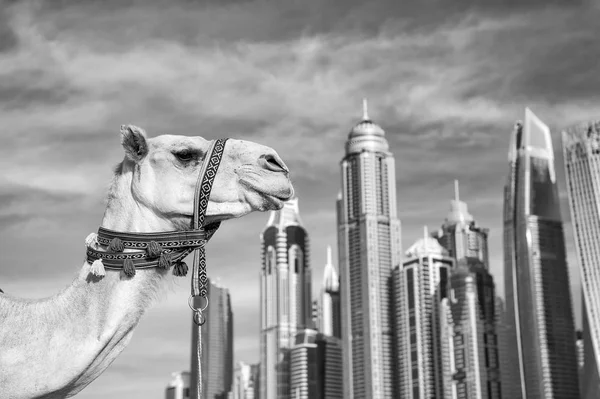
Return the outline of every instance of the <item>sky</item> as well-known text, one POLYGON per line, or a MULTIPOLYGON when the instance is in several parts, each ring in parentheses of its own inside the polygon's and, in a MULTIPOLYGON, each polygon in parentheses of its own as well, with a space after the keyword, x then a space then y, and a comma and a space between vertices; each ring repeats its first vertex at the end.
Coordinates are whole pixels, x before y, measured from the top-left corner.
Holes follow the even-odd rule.
MULTIPOLYGON (((381 0, 131 1, 0 1, 0 278, 0 288, 13 295, 31 298, 47 297, 71 283, 81 266, 85 237, 99 226, 113 166, 123 159, 118 126, 129 123, 141 126, 152 136, 166 133, 213 138, 228 137, 250 140, 274 147, 291 170, 303 220, 310 237, 315 293, 320 287, 327 245, 336 246, 335 200, 340 187, 340 165, 348 132, 362 117, 362 97, 368 98, 370 117, 383 127, 396 161, 397 203, 404 249, 422 236, 424 224, 432 231, 442 225, 454 194, 453 179, 460 181, 460 194, 479 224, 490 229, 491 270, 502 293, 502 191, 508 170, 507 153, 511 129, 528 106, 552 129, 576 321, 580 325, 580 281, 564 184, 560 131, 571 125, 600 117, 599 101, 600 76, 593 66, 600 57, 598 11, 596 3, 575 1, 407 1, 381 0)), ((189 278, 177 278, 168 295, 146 312, 130 344, 105 373, 83 391, 78 398, 163 398, 171 372, 189 369, 191 321, 187 302, 189 278)), ((264 212, 225 222, 207 247, 209 274, 230 289, 235 319, 235 361, 257 362, 259 357, 259 306, 260 234, 269 216, 264 212)))

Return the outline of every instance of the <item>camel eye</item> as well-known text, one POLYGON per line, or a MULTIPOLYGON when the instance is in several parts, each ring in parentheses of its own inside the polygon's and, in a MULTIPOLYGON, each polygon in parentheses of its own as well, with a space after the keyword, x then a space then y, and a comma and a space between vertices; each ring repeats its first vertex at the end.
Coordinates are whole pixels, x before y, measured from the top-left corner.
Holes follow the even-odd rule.
POLYGON ((183 151, 175 152, 174 154, 176 158, 182 162, 187 162, 191 161, 196 158, 197 158, 198 154, 196 152, 189 150, 181 150, 183 151))

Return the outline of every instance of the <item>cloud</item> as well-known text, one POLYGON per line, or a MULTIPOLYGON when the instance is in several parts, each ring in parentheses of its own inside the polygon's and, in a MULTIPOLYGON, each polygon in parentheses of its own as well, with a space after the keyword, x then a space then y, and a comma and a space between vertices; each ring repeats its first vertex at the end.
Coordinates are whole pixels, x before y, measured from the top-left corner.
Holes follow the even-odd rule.
MULTIPOLYGON (((122 159, 117 127, 124 122, 143 126, 151 136, 164 133, 250 139, 274 147, 291 169, 305 225, 310 235, 315 294, 319 289, 327 245, 336 245, 335 199, 340 187, 339 164, 348 132, 361 116, 361 98, 368 97, 370 117, 381 124, 395 156, 399 214, 405 248, 421 236, 424 223, 432 229, 441 224, 448 210, 454 178, 461 181, 461 193, 480 225, 491 228, 492 269, 500 292, 502 288, 502 188, 508 171, 506 160, 509 134, 516 119, 522 118, 528 105, 554 130, 559 180, 563 178, 558 131, 565 126, 598 116, 596 89, 600 81, 589 66, 596 52, 590 40, 598 35, 597 10, 564 3, 552 6, 538 2, 458 2, 440 7, 440 2, 361 1, 231 2, 222 6, 197 2, 84 2, 62 1, 61 5, 19 2, 0 10, 0 153, 0 251, 2 263, 0 286, 15 295, 45 296, 65 286, 80 267, 85 236, 100 224, 112 166, 122 159)), ((188 280, 177 279, 171 294, 150 310, 138 328, 132 344, 104 375, 81 394, 82 398, 113 396, 160 398, 171 371, 188 368, 190 322, 186 302, 188 280), (142 370, 135 380, 128 379, 133 366, 142 370)), ((231 289, 235 318, 236 358, 251 362, 258 360, 259 234, 268 219, 264 213, 225 223, 208 246, 209 274, 231 289)), ((574 298, 578 301, 578 277, 567 210, 562 200, 574 298)))

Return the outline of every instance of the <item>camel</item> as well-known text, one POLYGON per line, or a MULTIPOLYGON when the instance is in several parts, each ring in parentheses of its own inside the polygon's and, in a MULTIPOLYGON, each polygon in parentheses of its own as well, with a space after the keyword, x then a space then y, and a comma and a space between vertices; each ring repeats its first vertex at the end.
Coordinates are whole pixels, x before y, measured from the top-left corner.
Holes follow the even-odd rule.
MULTIPOLYGON (((0 397, 7 399, 42 398, 66 398, 77 394, 103 373, 128 344, 141 317, 151 305, 171 272, 160 268, 140 269, 132 277, 118 270, 107 270, 101 275, 92 271, 89 263, 85 260, 82 268, 70 286, 54 296, 41 300, 18 299, 5 293, 0 295, 0 397)), ((148 233, 190 229, 194 204, 194 191, 200 168, 210 142, 200 137, 165 135, 148 138, 144 130, 133 125, 121 126, 121 142, 125 152, 124 159, 116 168, 101 226, 114 231, 148 233)), ((229 139, 210 194, 205 224, 240 217, 254 211, 279 210, 294 194, 288 168, 273 149, 253 142, 229 139)))

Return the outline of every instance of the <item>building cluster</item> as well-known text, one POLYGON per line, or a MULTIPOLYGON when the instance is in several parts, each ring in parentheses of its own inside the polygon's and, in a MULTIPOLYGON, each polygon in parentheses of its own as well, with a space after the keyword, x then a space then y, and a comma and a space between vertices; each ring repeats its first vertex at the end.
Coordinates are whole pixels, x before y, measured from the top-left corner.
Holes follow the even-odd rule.
MULTIPOLYGON (((341 166, 341 191, 337 199, 337 269, 329 246, 318 298, 313 298, 309 235, 301 220, 298 199, 289 200, 281 210, 272 212, 261 235, 260 308, 260 361, 258 365, 233 364, 232 315, 228 290, 210 282, 210 317, 203 328, 206 338, 202 377, 206 399, 431 399, 591 399, 600 397, 600 313, 600 167, 600 122, 577 126, 562 133, 568 199, 582 279, 583 330, 575 331, 563 226, 550 129, 528 109, 510 137, 503 217, 504 269, 504 298, 499 297, 490 267, 487 229, 479 226, 460 197, 457 180, 448 213, 436 231, 423 230, 423 236, 406 248, 401 247, 401 224, 396 210, 395 163, 383 129, 369 118, 365 100, 362 120, 349 133, 341 166)), ((184 398, 193 373, 174 374, 166 398, 184 398)))

